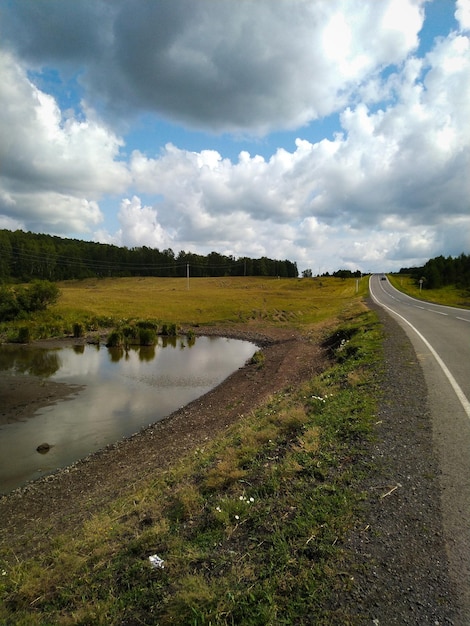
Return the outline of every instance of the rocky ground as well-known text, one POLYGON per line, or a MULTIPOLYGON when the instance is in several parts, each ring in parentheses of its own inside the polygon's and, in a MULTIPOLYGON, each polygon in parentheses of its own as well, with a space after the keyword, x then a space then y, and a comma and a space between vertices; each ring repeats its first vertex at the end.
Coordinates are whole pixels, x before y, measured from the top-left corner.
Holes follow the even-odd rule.
MULTIPOLYGON (((426 407, 426 388, 417 358, 405 334, 393 320, 378 310, 385 329, 385 373, 377 419, 377 436, 370 447, 370 458, 376 469, 356 486, 364 493, 363 518, 344 545, 346 572, 355 579, 350 592, 337 595, 336 603, 348 606, 359 623, 384 626, 399 625, 434 626, 445 625, 466 626, 459 616, 458 603, 449 580, 439 496, 439 468, 432 442, 431 424, 426 407)), ((249 339, 264 347, 265 365, 261 370, 250 364, 236 372, 214 390, 162 421, 131 438, 117 443, 49 477, 39 480, 0 499, 0 544, 9 546, 13 558, 19 558, 36 550, 44 550, 57 530, 79 524, 112 498, 131 492, 150 475, 166 467, 179 456, 202 444, 276 391, 290 385, 295 385, 319 372, 325 366, 326 356, 318 344, 293 331, 282 329, 266 330, 238 327, 211 329, 212 333, 249 339)), ((54 390, 48 389, 48 398, 30 398, 31 402, 50 401, 54 390)), ((15 394, 11 394, 11 410, 15 410, 15 394)))

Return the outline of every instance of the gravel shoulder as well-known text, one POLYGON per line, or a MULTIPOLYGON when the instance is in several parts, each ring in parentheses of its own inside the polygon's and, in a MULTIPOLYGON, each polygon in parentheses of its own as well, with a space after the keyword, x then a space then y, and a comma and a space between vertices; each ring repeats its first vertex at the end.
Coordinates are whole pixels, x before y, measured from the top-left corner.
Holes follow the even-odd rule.
POLYGON ((436 626, 440 625, 469 626, 459 612, 459 600, 450 580, 443 525, 439 479, 440 471, 437 453, 433 443, 432 423, 427 397, 427 389, 422 369, 412 345, 403 329, 381 308, 369 301, 369 307, 376 312, 384 328, 384 371, 380 374, 381 388, 375 438, 370 448, 370 462, 375 469, 357 487, 364 493, 363 518, 346 543, 347 559, 356 582, 351 593, 341 599, 349 604, 362 623, 387 626, 395 625, 436 626))
MULTIPOLYGON (((458 601, 449 579, 444 537, 439 486, 439 465, 433 443, 431 422, 423 373, 411 343, 400 326, 381 309, 369 302, 384 326, 384 371, 376 374, 382 379, 375 439, 370 445, 369 458, 373 470, 356 485, 364 495, 362 518, 344 544, 345 571, 355 579, 350 591, 339 593, 334 602, 349 607, 354 623, 387 626, 398 625, 434 626, 443 625, 466 626, 459 615, 458 601)), ((134 492, 143 481, 223 430, 275 392, 289 385, 296 385, 320 372, 326 366, 326 355, 317 344, 291 330, 277 329, 272 331, 238 326, 208 329, 203 332, 248 339, 264 347, 265 365, 261 370, 250 364, 236 372, 214 390, 169 417, 130 438, 119 442, 53 475, 30 484, 0 499, 0 547, 7 547, 14 560, 47 549, 58 530, 78 526, 112 499, 134 492)))

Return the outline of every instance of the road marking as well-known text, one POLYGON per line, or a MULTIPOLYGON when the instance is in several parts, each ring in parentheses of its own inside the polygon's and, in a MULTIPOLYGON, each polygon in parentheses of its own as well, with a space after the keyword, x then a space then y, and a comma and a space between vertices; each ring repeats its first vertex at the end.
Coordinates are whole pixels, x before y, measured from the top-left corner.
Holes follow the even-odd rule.
POLYGON ((427 309, 428 311, 438 314, 445 316, 448 316, 448 313, 437 311, 431 309, 427 309))
POLYGON ((462 321, 469 322, 470 322, 470 320, 468 319, 467 319, 460 317, 457 316, 456 319, 458 319, 462 321))
POLYGON ((380 302, 373 293, 370 283, 369 282, 369 287, 372 298, 378 304, 400 318, 408 325, 409 325, 425 344, 438 363, 448 380, 457 396, 468 418, 470 419, 470 403, 469 401, 446 365, 439 355, 425 337, 419 332, 417 328, 404 317, 386 305, 380 302))

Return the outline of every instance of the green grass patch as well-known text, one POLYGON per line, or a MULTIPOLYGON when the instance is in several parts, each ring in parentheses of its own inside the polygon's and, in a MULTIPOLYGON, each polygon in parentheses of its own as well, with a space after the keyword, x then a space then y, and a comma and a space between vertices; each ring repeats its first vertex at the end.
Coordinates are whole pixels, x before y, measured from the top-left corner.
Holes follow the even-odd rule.
POLYGON ((467 289, 462 289, 451 285, 435 289, 420 289, 415 279, 408 275, 397 275, 389 274, 388 277, 393 286, 397 289, 417 299, 442 305, 453 306, 461 308, 470 308, 470 291, 467 289))
POLYGON ((381 359, 381 329, 373 313, 352 314, 327 340, 335 359, 329 368, 300 387, 286 389, 270 398, 263 406, 170 469, 157 475, 130 498, 118 499, 71 534, 56 536, 52 550, 29 561, 15 562, 4 552, 5 562, 0 567, 0 623, 33 625, 54 624, 160 624, 224 625, 309 624, 352 624, 347 607, 334 606, 334 594, 355 584, 346 569, 342 542, 360 514, 361 496, 356 487, 361 474, 368 471, 366 452, 375 420, 375 402, 381 359), (164 562, 164 568, 153 568, 148 557, 157 554, 164 562))

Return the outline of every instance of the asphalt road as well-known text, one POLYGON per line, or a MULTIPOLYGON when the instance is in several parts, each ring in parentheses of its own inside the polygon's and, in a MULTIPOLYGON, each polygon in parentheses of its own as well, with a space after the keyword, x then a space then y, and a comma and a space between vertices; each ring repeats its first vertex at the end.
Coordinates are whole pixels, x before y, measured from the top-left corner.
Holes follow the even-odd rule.
POLYGON ((394 289, 387 279, 383 280, 381 275, 372 275, 369 286, 371 297, 402 325, 414 347, 423 369, 427 387, 428 407, 432 418, 433 436, 441 472, 440 478, 443 528, 447 549, 451 577, 461 601, 459 626, 470 626, 470 373, 470 311, 456 308, 437 305, 414 299, 394 289))

